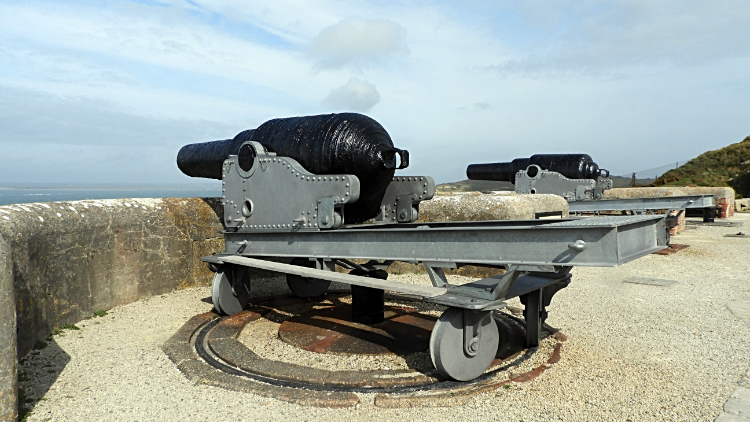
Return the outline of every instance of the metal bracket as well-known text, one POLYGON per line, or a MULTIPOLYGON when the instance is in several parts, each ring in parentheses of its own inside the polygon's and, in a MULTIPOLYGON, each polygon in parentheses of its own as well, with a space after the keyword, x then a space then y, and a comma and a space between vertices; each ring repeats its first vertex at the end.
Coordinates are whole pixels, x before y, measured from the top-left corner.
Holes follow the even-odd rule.
POLYGON ((464 333, 464 352, 469 356, 475 356, 478 352, 480 350, 482 338, 482 332, 481 327, 486 318, 491 318, 491 312, 485 311, 479 311, 464 309, 463 311, 464 333))
POLYGON ((359 179, 353 175, 316 175, 309 172, 296 161, 288 157, 281 157, 267 150, 258 142, 246 142, 239 149, 251 148, 252 165, 242 162, 248 169, 243 169, 237 155, 230 155, 223 165, 223 178, 222 183, 224 214, 224 222, 226 229, 240 232, 259 231, 306 231, 337 228, 343 224, 345 205, 356 202, 360 193, 359 179))
POLYGON ((324 258, 309 258, 309 260, 314 262, 314 267, 310 267, 320 270, 335 271, 335 263, 333 260, 324 258))
POLYGON ((364 264, 357 264, 349 260, 345 259, 336 259, 332 261, 337 265, 350 270, 354 270, 354 269, 365 272, 371 272, 377 270, 384 270, 396 261, 391 260, 387 260, 382 262, 375 260, 371 260, 364 264))
POLYGON ((522 194, 553 194, 562 196, 569 202, 588 200, 597 200, 602 198, 604 191, 612 188, 612 179, 600 178, 596 180, 590 179, 570 179, 557 172, 545 170, 535 165, 531 165, 525 170, 518 171, 515 176, 515 192, 522 194))
POLYGON ((426 271, 432 282, 433 286, 438 287, 450 287, 449 283, 447 282, 447 278, 444 272, 444 267, 452 268, 456 268, 456 266, 453 262, 452 266, 449 264, 445 266, 440 265, 440 263, 429 263, 425 262, 424 265, 425 265, 426 271))
MULTIPOLYGON (((343 223, 343 216, 337 211, 335 207, 338 202, 338 197, 327 197, 318 199, 317 204, 318 227, 322 229, 327 229, 340 227, 343 223)), ((340 212, 343 213, 343 207, 340 212)))
POLYGON ((508 267, 506 272, 500 280, 500 281, 492 291, 491 293, 493 299, 501 299, 505 297, 509 289, 522 273, 522 270, 519 270, 519 266, 514 266, 512 265, 508 267))
POLYGON ((405 194, 403 195, 399 195, 396 199, 396 215, 397 221, 401 223, 405 223, 415 221, 418 217, 418 211, 412 207, 413 202, 417 199, 417 194, 405 194))
POLYGON ((416 221, 419 217, 419 203, 422 201, 432 199, 435 192, 435 182, 431 177, 425 176, 410 176, 406 177, 394 177, 387 188, 380 206, 380 212, 374 221, 406 223, 416 221))

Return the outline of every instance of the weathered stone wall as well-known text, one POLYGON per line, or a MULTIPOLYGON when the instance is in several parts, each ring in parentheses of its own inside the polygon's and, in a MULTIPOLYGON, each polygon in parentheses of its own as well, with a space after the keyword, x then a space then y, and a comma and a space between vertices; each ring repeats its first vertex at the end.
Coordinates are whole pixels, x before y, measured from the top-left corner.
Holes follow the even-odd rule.
POLYGON ((67 323, 74 323, 91 316, 93 312, 136 301, 143 297, 165 293, 177 289, 210 282, 212 274, 197 258, 222 250, 223 244, 221 236, 221 209, 217 200, 189 199, 140 199, 106 200, 11 205, 0 207, 0 420, 15 420, 17 385, 16 367, 17 357, 25 355, 37 341, 48 337, 52 331, 67 323))
POLYGON ((210 281, 211 272, 197 261, 198 257, 221 250, 223 243, 218 231, 222 229, 216 200, 188 199, 134 199, 66 202, 43 204, 23 204, 0 207, 0 234, 10 248, 12 257, 11 275, 14 285, 18 332, 18 352, 21 357, 39 340, 46 338, 51 331, 66 323, 73 323, 89 316, 95 311, 108 309, 146 297, 210 281))
POLYGON ((16 343, 16 317, 13 281, 11 274, 12 260, 10 249, 4 239, 0 236, 0 421, 14 421, 17 417, 17 366, 16 343))

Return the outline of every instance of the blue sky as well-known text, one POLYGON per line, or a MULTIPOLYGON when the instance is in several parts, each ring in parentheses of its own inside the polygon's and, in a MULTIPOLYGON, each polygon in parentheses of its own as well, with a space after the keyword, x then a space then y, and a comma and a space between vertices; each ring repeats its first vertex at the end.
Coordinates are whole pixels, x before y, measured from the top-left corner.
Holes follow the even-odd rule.
POLYGON ((0 182, 190 182, 175 166, 176 153, 183 144, 227 138, 272 118, 343 111, 358 111, 377 119, 389 132, 396 146, 411 151, 411 166, 403 174, 432 175, 439 183, 463 180, 468 163, 506 161, 536 153, 585 152, 614 174, 624 174, 690 158, 741 140, 750 133, 750 31, 746 23, 750 1, 500 1, 313 1, 286 0, 22 1, 0 1, 0 182))

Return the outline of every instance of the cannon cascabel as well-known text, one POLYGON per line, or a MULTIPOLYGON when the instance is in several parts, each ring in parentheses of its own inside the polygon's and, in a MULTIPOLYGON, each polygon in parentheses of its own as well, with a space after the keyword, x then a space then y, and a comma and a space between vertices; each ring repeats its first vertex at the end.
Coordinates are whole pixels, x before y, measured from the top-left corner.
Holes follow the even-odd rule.
POLYGON ((355 112, 274 119, 267 121, 255 129, 243 131, 232 139, 186 145, 178 152, 177 163, 180 170, 188 176, 221 179, 223 161, 231 154, 237 154, 242 143, 248 141, 260 142, 268 151, 297 160, 305 169, 315 174, 353 174, 360 179, 360 196, 357 202, 346 206, 345 213, 345 223, 357 223, 376 217, 386 189, 393 177, 396 168, 404 168, 408 163, 403 155, 401 165, 397 167, 397 157, 402 151, 395 147, 386 130, 375 120, 355 112))

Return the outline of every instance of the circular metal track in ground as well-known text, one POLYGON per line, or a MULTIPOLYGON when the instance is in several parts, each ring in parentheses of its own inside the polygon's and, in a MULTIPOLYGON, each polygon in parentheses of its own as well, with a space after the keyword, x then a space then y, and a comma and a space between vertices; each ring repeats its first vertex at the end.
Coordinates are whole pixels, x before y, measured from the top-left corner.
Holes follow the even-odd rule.
MULTIPOLYGON (((457 382, 442 378, 434 368, 418 371, 413 369, 365 370, 347 369, 329 370, 263 357, 237 339, 245 328, 287 315, 279 324, 280 340, 310 352, 351 355, 360 354, 369 356, 406 355, 426 346, 420 340, 410 347, 399 346, 405 337, 428 338, 436 317, 417 312, 405 306, 386 306, 386 322, 370 327, 347 321, 346 303, 289 316, 289 309, 315 300, 286 296, 251 299, 249 307, 235 315, 223 317, 210 313, 193 317, 163 348, 168 355, 189 378, 214 385, 253 392, 306 405, 329 407, 351 406, 359 402, 358 393, 376 393, 375 404, 384 407, 401 407, 426 404, 435 405, 435 399, 442 405, 460 404, 473 395, 510 382, 526 381, 534 378, 559 359, 561 343, 566 337, 549 327, 544 327, 552 333, 548 347, 543 352, 538 348, 524 349, 525 330, 523 321, 511 315, 497 312, 493 316, 500 338, 495 358, 489 370, 471 381, 457 382), (531 368, 528 362, 541 362, 531 368)), ((329 293, 327 297, 339 300, 346 297, 347 293, 329 293)), ((400 297, 401 302, 410 300, 400 297)))

